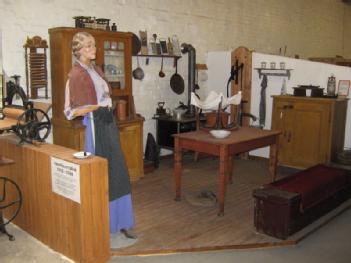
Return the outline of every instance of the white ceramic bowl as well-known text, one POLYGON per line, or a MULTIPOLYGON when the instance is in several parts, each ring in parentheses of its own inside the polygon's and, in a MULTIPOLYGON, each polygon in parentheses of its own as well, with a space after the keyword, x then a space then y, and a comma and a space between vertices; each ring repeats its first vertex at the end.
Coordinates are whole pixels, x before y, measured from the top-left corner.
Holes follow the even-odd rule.
POLYGON ((228 137, 231 133, 230 131, 226 130, 210 130, 210 134, 214 137, 217 138, 224 138, 228 137))
POLYGON ((78 159, 85 159, 90 157, 91 156, 93 155, 89 152, 80 151, 82 152, 77 152, 73 154, 74 157, 78 159))

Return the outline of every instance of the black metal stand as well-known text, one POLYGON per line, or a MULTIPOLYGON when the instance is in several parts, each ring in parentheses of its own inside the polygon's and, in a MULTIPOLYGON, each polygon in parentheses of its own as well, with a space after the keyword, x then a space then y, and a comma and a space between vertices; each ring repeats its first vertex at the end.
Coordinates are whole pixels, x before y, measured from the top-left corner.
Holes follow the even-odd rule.
POLYGON ((0 232, 2 232, 2 233, 7 235, 8 236, 10 241, 14 241, 15 239, 15 237, 7 232, 5 223, 3 217, 2 211, 0 211, 0 232))
POLYGON ((20 190, 18 185, 12 180, 8 178, 4 177, 0 177, 0 186, 2 186, 0 190, 0 231, 8 236, 10 241, 14 241, 15 240, 14 236, 8 233, 6 229, 6 225, 10 223, 18 214, 22 205, 22 194, 20 190), (3 210, 10 207, 13 207, 12 209, 14 209, 12 213, 6 219, 8 220, 4 220, 3 215, 3 210), (8 190, 6 189, 10 189, 14 193, 13 200, 7 200, 7 199, 6 195, 8 190))

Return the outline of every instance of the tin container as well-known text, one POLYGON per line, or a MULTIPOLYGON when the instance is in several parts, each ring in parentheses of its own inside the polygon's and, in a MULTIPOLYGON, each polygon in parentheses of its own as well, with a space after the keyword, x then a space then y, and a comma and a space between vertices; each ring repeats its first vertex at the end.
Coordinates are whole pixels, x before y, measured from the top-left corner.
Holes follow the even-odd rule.
POLYGON ((119 121, 126 120, 127 114, 127 102, 124 100, 118 100, 117 103, 117 118, 119 121))
POLYGON ((332 76, 328 77, 327 88, 327 95, 330 96, 335 96, 336 86, 336 80, 334 76, 335 75, 330 75, 332 76))

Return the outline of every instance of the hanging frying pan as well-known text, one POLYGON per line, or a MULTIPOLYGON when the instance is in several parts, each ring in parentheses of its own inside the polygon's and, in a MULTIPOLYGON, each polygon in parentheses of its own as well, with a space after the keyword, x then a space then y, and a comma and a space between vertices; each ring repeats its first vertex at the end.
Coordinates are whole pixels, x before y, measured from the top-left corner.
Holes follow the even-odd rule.
POLYGON ((132 55, 136 55, 140 52, 141 48, 141 43, 137 35, 133 33, 132 34, 132 55))
POLYGON ((183 93, 184 91, 184 80, 177 72, 177 63, 176 65, 176 71, 172 76, 170 80, 170 84, 172 91, 179 95, 183 93))

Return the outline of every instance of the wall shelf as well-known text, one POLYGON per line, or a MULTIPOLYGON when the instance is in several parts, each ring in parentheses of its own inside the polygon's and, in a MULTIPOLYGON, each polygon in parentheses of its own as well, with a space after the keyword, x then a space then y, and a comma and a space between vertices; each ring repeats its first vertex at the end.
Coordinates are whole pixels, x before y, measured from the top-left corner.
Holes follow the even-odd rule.
MULTIPOLYGON (((147 59, 150 58, 159 58, 157 57, 162 58, 162 57, 165 58, 173 58, 174 60, 174 66, 176 66, 177 62, 177 60, 181 58, 183 56, 178 55, 174 55, 162 54, 158 55, 154 54, 148 54, 146 55, 142 54, 138 54, 133 56, 140 57, 146 57, 147 59)), ((148 59, 146 62, 147 66, 148 64, 148 59)))
POLYGON ((290 78, 292 69, 278 69, 260 68, 253 68, 258 71, 259 77, 260 79, 262 75, 271 76, 277 76, 288 77, 289 80, 290 78))

